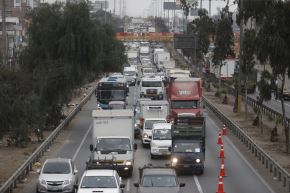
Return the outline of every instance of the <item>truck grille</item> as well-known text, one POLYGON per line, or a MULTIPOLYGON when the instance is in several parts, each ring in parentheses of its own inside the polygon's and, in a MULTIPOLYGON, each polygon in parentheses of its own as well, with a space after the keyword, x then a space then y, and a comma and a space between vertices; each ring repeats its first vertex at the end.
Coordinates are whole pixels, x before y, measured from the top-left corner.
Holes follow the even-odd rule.
POLYGON ((146 92, 146 94, 157 94, 157 89, 147 89, 146 92))

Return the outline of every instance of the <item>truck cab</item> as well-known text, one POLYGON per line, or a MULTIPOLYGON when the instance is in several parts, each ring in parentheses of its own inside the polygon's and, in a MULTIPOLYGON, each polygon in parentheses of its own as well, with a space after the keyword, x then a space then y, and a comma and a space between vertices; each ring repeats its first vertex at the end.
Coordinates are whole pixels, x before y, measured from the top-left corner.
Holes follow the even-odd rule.
POLYGON ((136 80, 138 75, 137 71, 138 72, 136 68, 132 66, 133 67, 129 66, 131 67, 124 67, 123 74, 125 78, 128 85, 133 86, 136 84, 136 80))
POLYGON ((163 156, 167 156, 171 154, 170 150, 169 152, 169 146, 170 148, 172 144, 171 131, 171 124, 169 123, 156 123, 153 125, 152 132, 152 137, 150 145, 150 151, 151 157, 152 159, 158 157, 163 156))
POLYGON ((176 79, 171 79, 168 86, 168 98, 170 105, 170 114, 168 118, 170 120, 172 120, 179 115, 183 114, 184 115, 190 115, 198 117, 198 116, 202 116, 202 112, 200 104, 201 99, 202 95, 201 86, 201 79, 199 78, 174 78, 176 79))
POLYGON ((161 77, 149 76, 151 77, 143 77, 140 82, 140 98, 149 98, 154 99, 163 100, 164 88, 163 84, 162 79, 161 77))
POLYGON ((174 123, 171 130, 172 138, 172 147, 170 148, 171 152, 171 164, 176 170, 202 174, 204 170, 205 152, 205 124, 204 117, 179 116, 175 118, 174 123))

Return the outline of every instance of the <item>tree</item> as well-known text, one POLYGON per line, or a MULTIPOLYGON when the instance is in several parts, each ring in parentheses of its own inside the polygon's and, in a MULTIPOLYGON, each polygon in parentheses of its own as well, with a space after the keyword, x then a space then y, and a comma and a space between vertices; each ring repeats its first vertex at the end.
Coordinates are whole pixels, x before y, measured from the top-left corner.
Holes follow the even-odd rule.
MULTIPOLYGON (((219 20, 217 21, 215 35, 215 45, 213 57, 213 61, 214 65, 219 67, 219 74, 220 72, 221 74, 221 69, 224 64, 223 61, 224 60, 228 57, 234 57, 234 53, 233 49, 234 43, 234 36, 232 28, 233 21, 232 18, 232 13, 228 11, 228 6, 226 6, 221 12, 221 16, 219 20)), ((221 78, 220 78, 219 79, 219 93, 221 89, 221 78)), ((219 75, 219 77, 220 77, 220 73, 219 75)))
MULTIPOLYGON (((244 1, 245 6, 245 10, 244 8, 241 13, 244 18, 253 18, 257 25, 257 32, 258 30, 257 39, 259 43, 260 43, 257 52, 258 59, 263 61, 269 61, 273 72, 274 79, 279 79, 281 83, 279 88, 280 96, 284 95, 283 94, 283 90, 285 83, 285 79, 288 71, 289 75, 290 59, 290 31, 289 29, 290 23, 289 19, 290 15, 290 1, 274 0, 256 1, 252 2, 249 0, 244 1)), ((280 97, 282 112, 285 137, 286 152, 289 153, 289 124, 288 126, 285 114, 285 108, 284 101, 283 97, 280 97)))
MULTIPOLYGON (((243 45, 243 54, 241 55, 242 65, 241 64, 240 69, 245 75, 245 84, 244 82, 245 88, 245 97, 247 100, 248 92, 248 74, 252 71, 255 64, 254 57, 254 55, 256 47, 256 33, 254 30, 250 29, 251 30, 246 30, 244 34, 243 45)), ((247 121, 248 111, 248 106, 246 101, 245 106, 245 117, 247 121)))

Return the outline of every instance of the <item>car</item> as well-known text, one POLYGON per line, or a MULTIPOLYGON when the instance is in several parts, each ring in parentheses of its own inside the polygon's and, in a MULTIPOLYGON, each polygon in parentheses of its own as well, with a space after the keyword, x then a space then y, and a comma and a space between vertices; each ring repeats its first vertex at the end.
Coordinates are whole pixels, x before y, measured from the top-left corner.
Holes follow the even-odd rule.
POLYGON ((44 163, 41 169, 41 170, 36 171, 40 174, 39 175, 38 181, 36 187, 36 192, 38 193, 51 192, 59 192, 70 193, 75 192, 75 186, 78 182, 78 177, 77 175, 78 171, 75 166, 72 160, 71 159, 61 158, 50 158, 52 159, 47 159, 44 163))
POLYGON ((176 193, 180 193, 181 191, 181 187, 183 187, 186 185, 183 183, 179 183, 175 170, 170 167, 156 166, 147 165, 149 166, 144 166, 143 168, 139 168, 140 176, 139 182, 133 184, 136 188, 137 186, 137 193, 153 193, 157 192, 176 193))
POLYGON ((124 188, 125 188, 125 184, 122 184, 122 180, 117 171, 113 169, 93 169, 89 170, 86 170, 83 175, 81 179, 80 183, 77 187, 78 190, 77 193, 101 192, 104 193, 122 193, 124 188))

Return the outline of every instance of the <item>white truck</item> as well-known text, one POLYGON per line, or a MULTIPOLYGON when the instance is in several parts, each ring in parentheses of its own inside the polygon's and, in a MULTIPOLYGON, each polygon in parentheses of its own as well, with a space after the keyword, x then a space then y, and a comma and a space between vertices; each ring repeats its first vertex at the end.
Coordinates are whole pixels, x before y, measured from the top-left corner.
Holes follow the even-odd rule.
POLYGON ((138 116, 140 120, 141 133, 142 141, 143 146, 149 145, 152 137, 152 127, 154 123, 167 123, 166 119, 169 113, 169 104, 167 100, 154 100, 156 101, 148 100, 141 100, 137 112, 138 112, 138 116))
POLYGON ((148 46, 141 46, 140 49, 139 54, 140 60, 140 62, 142 58, 149 58, 150 60, 150 47, 148 46))
POLYGON ((152 133, 152 137, 150 145, 150 149, 151 159, 153 159, 160 156, 167 156, 171 154, 170 150, 169 152, 169 146, 170 148, 172 144, 171 131, 171 123, 155 123, 154 125, 153 123, 152 133))
POLYGON ((124 176, 131 176, 133 171, 134 157, 134 152, 137 148, 137 144, 134 143, 134 130, 133 125, 134 119, 133 111, 130 109, 116 109, 112 110, 92 110, 93 124, 92 143, 90 146, 91 155, 89 160, 87 163, 87 168, 90 169, 98 168, 102 169, 111 168, 113 163, 115 168, 118 172, 124 176))
POLYGON ((140 98, 147 98, 163 100, 164 96, 164 87, 162 79, 160 76, 148 76, 150 77, 145 77, 141 78, 140 85, 140 98))
POLYGON ((156 65, 158 70, 161 70, 163 67, 163 61, 170 61, 170 53, 165 51, 161 51, 163 52, 156 52, 154 56, 155 62, 156 65))
POLYGON ((220 77, 223 81, 224 80, 232 79, 233 77, 234 72, 235 68, 235 67, 237 64, 238 60, 234 59, 227 59, 222 62, 223 64, 224 65, 220 68, 219 66, 213 66, 215 76, 219 79, 220 77))
POLYGON ((138 58, 138 51, 136 50, 128 50, 127 52, 127 56, 129 60, 132 59, 138 58))

